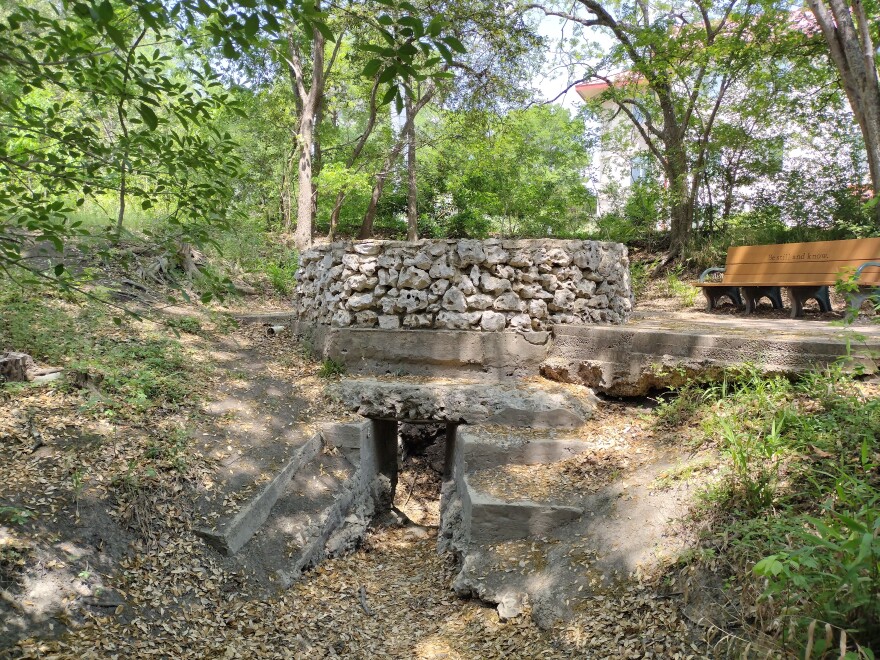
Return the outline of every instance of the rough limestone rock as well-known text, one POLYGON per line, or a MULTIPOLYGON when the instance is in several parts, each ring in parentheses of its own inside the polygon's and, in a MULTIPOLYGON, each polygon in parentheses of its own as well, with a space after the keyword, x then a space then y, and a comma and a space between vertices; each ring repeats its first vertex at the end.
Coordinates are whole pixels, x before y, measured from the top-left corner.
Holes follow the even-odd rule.
POLYGON ((572 240, 447 240, 409 242, 390 241, 344 242, 318 246, 301 253, 294 300, 298 322, 335 327, 369 327, 417 329, 434 328, 532 332, 546 328, 548 324, 623 324, 633 307, 626 248, 620 244, 572 240), (504 317, 503 327, 498 313, 504 317))
POLYGON ((467 309, 467 301, 465 296, 459 289, 452 287, 446 291, 443 297, 442 305, 444 309, 455 312, 465 312, 467 309))
POLYGON ((503 330, 506 325, 507 320, 504 314, 489 311, 485 311, 482 316, 480 325, 483 330, 492 331, 496 331, 503 330))

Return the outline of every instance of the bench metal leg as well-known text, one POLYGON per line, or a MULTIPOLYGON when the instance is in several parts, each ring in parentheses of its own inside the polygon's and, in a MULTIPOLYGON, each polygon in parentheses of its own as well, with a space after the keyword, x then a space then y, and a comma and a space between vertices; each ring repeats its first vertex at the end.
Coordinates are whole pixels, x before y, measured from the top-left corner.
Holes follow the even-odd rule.
POLYGON ((788 287, 792 303, 791 312, 791 319, 803 317, 803 304, 810 299, 815 299, 819 306, 821 312, 831 312, 831 306, 828 286, 820 286, 816 287, 788 287))
POLYGON ((857 315, 863 303, 869 300, 876 306, 880 306, 880 287, 860 286, 858 292, 848 293, 846 297, 848 314, 853 316, 857 315))
POLYGON ((703 293, 707 300, 707 311, 711 311, 719 305, 722 298, 727 297, 735 305, 741 307, 743 304, 738 287, 703 287, 703 293))
POLYGON ((773 309, 782 309, 783 305, 781 293, 781 288, 778 286, 754 286, 752 287, 743 287, 743 296, 745 300, 745 308, 746 314, 751 314, 754 310, 761 299, 766 297, 771 302, 773 309))

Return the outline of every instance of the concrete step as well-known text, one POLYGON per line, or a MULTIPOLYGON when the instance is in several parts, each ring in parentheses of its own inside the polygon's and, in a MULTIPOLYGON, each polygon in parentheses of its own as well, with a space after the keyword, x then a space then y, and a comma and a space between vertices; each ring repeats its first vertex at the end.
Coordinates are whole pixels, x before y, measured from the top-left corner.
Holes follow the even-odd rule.
POLYGON ((591 445, 577 438, 561 437, 556 431, 494 427, 459 426, 453 454, 452 477, 444 489, 443 511, 447 536, 454 539, 452 545, 458 547, 529 538, 554 538, 558 529, 582 517, 585 511, 578 501, 562 501, 551 498, 537 499, 506 484, 502 492, 488 488, 481 478, 498 468, 509 465, 535 466, 567 460, 591 449, 591 445))
POLYGON ((321 434, 315 434, 298 447, 276 475, 267 483, 235 513, 221 517, 214 526, 197 528, 195 532, 206 539, 208 543, 224 554, 231 555, 237 553, 251 538, 269 517, 273 507, 298 471, 317 456, 322 446, 321 434))
POLYGON ((358 470, 339 452, 327 449, 326 444, 323 450, 302 466, 288 483, 276 502, 268 518, 256 534, 247 551, 250 556, 262 555, 262 564, 274 567, 280 582, 284 585, 291 583, 305 569, 324 557, 324 546, 331 535, 343 524, 354 499, 352 485, 358 470))
POLYGON ((571 458, 591 449, 591 445, 581 440, 552 431, 529 429, 508 429, 500 426, 486 427, 462 425, 458 427, 454 460, 454 469, 461 473, 469 473, 502 465, 535 465, 553 463, 571 458))
POLYGON ((551 502, 538 502, 526 499, 513 494, 508 498, 502 499, 478 490, 471 484, 468 478, 463 476, 459 492, 462 503, 462 523, 465 530, 467 542, 484 544, 517 539, 538 538, 543 539, 556 537, 556 532, 563 526, 580 519, 584 513, 584 508, 551 502))
POLYGON ((394 420, 398 422, 415 422, 479 424, 537 428, 577 428, 590 418, 598 402, 589 390, 546 380, 531 382, 499 383, 490 384, 466 380, 408 379, 398 377, 386 379, 372 378, 345 378, 336 386, 334 394, 346 408, 362 416, 379 420, 394 420))

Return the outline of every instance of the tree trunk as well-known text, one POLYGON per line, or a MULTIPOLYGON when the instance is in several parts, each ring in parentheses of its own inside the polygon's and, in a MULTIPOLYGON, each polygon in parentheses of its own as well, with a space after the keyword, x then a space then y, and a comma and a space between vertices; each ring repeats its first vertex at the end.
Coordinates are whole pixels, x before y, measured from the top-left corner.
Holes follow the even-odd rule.
POLYGON ((312 161, 314 108, 308 103, 304 103, 299 132, 300 154, 298 169, 297 213, 297 222, 294 237, 295 245, 300 252, 308 248, 312 243, 313 220, 313 212, 312 161))
POLYGON ((397 140, 392 150, 386 159, 376 179, 369 204, 358 235, 359 239, 371 238, 379 200, 383 190, 385 181, 393 166, 399 157, 406 142, 406 136, 418 113, 431 99, 435 90, 434 84, 430 83, 425 93, 412 108, 412 112, 407 114, 407 119, 402 131, 401 138, 397 140))
POLYGON ((409 119, 413 112, 412 98, 406 96, 406 111, 408 119, 407 125, 409 129, 407 136, 407 160, 408 182, 407 209, 407 240, 413 242, 418 241, 418 217, 416 171, 416 140, 414 118, 409 119))
POLYGON ((670 155, 667 160, 666 173, 669 181, 670 203, 670 249, 668 260, 673 259, 681 254, 687 243, 691 230, 693 206, 692 193, 693 189, 689 181, 687 157, 683 145, 675 145, 667 150, 670 155))
MULTIPOLYGON (((870 32, 871 26, 861 0, 851 0, 850 6, 843 0, 808 0, 808 4, 821 28, 830 52, 830 56, 840 75, 843 86, 865 141, 868 162, 875 198, 880 197, 880 84, 875 59, 875 51, 870 32)), ((875 221, 880 225, 880 203, 874 206, 875 221)))
POLYGON ((320 117, 321 100, 323 96, 325 79, 324 62, 324 52, 325 38, 316 28, 312 35, 312 66, 311 87, 307 88, 302 62, 297 42, 293 34, 288 35, 288 64, 291 81, 300 115, 299 120, 298 145, 300 152, 298 168, 297 223, 294 235, 294 242, 300 252, 308 248, 312 242, 316 198, 313 183, 313 151, 315 147, 316 122, 320 117))
POLYGON ((177 257, 180 267, 189 278, 190 278, 201 273, 200 272, 195 262, 192 245, 187 242, 181 242, 178 247, 177 253, 177 257))
POLYGON ((0 383, 5 382, 25 382, 30 380, 29 375, 36 368, 33 360, 30 355, 17 352, 5 352, 0 354, 0 383))

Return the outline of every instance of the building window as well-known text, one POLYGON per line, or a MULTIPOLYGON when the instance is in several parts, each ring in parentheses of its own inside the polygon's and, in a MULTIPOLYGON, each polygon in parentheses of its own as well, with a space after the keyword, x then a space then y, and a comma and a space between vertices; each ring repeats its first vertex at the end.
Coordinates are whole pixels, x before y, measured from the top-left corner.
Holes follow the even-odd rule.
POLYGON ((631 182, 636 183, 647 179, 649 174, 649 164, 647 156, 637 156, 631 160, 631 182))

